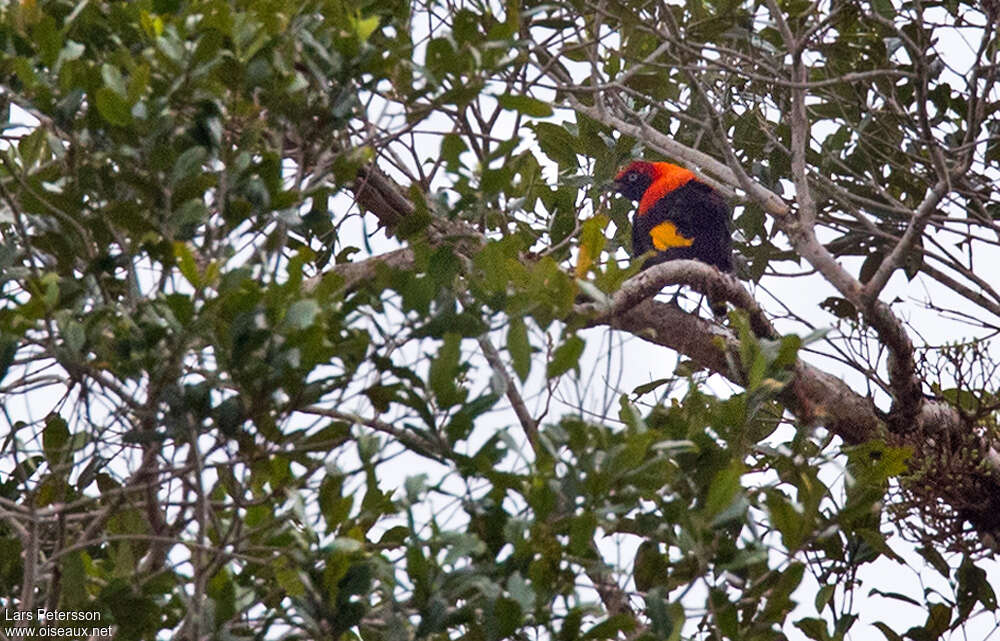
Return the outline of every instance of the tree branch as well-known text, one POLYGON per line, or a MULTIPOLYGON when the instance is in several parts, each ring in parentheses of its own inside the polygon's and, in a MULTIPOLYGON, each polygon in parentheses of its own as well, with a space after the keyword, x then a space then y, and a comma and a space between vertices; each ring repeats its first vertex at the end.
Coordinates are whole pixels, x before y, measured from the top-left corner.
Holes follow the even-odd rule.
POLYGON ((513 410, 519 421, 533 451, 537 457, 539 444, 538 424, 531 415, 515 383, 509 374, 507 368, 495 346, 491 342, 486 335, 478 337, 478 343, 487 361, 493 369, 504 381, 505 392, 513 410))
POLYGON ((926 225, 930 218, 937 210, 937 206, 950 189, 948 181, 940 180, 933 187, 915 211, 906 230, 891 252, 881 263, 876 272, 864 286, 862 297, 869 300, 875 299, 885 286, 891 276, 903 263, 907 256, 921 236, 926 225))
MULTIPOLYGON (((745 188, 736 173, 728 166, 705 153, 682 144, 646 125, 634 125, 604 110, 583 104, 570 94, 567 99, 573 109, 624 134, 643 140, 647 145, 667 155, 694 166, 693 170, 699 168, 735 188, 745 188)), ((787 203, 775 193, 756 183, 750 183, 746 189, 749 197, 766 211, 776 218, 782 218, 788 215, 791 211, 787 203)))
POLYGON ((626 312, 645 300, 651 298, 670 285, 686 285, 705 295, 710 295, 712 299, 722 299, 748 312, 752 329, 756 336, 770 338, 778 335, 758 303, 735 277, 707 264, 693 260, 675 260, 657 264, 628 279, 612 296, 610 307, 603 309, 596 303, 586 308, 597 315, 592 324, 605 324, 610 317, 626 312))

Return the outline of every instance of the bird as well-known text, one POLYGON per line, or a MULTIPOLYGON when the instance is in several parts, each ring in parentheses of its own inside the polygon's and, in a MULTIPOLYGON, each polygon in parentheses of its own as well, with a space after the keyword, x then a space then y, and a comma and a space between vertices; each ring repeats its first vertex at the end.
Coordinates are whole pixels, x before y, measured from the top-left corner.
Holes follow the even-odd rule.
MULTIPOLYGON (((643 269, 662 262, 678 259, 695 259, 713 266, 724 272, 733 272, 733 262, 729 206, 717 191, 697 178, 690 170, 672 163, 635 160, 626 165, 613 179, 616 192, 639 204, 632 218, 632 253, 635 258, 654 252, 643 264, 643 269)), ((717 316, 726 313, 724 303, 710 300, 710 305, 717 316)))

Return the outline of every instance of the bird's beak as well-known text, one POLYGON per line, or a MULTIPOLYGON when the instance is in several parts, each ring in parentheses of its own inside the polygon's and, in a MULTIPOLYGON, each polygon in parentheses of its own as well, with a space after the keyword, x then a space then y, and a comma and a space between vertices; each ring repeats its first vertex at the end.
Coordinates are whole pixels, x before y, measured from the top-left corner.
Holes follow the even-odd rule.
POLYGON ((620 192, 623 185, 619 182, 614 180, 609 180, 604 182, 603 182, 598 185, 599 190, 603 192, 620 192))

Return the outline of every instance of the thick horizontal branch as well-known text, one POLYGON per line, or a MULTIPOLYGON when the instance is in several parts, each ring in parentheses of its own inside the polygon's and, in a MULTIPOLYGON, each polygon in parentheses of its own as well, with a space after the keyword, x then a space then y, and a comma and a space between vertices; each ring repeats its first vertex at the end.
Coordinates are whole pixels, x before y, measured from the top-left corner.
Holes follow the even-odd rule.
POLYGON ((353 191, 358 204, 365 210, 376 216, 384 227, 391 231, 403 218, 414 213, 415 207, 403 194, 397 185, 377 168, 373 164, 360 169, 353 186, 353 191))
MULTIPOLYGON (((739 347, 737 338, 727 329, 707 320, 684 311, 676 305, 647 300, 614 316, 605 317, 604 324, 633 334, 642 339, 674 350, 691 359, 696 364, 719 374, 739 385, 744 383, 741 373, 731 371, 727 351, 736 352, 739 347)), ((884 426, 875 407, 868 398, 858 395, 842 380, 800 360, 794 366, 792 379, 780 394, 780 399, 799 422, 815 426, 823 426, 849 443, 858 443, 884 435, 884 426)))
MULTIPOLYGON (((407 247, 377 255, 365 260, 338 264, 334 267, 334 271, 344 279, 343 288, 348 291, 354 290, 358 285, 375 277, 379 264, 394 269, 406 269, 412 266, 414 262, 413 250, 407 247)), ((319 277, 315 277, 304 283, 307 289, 313 288, 319 282, 319 277)))
MULTIPOLYGON (((733 277, 698 261, 679 260, 658 264, 626 281, 613 296, 610 308, 599 312, 591 323, 621 329, 653 343, 667 347, 685 355, 697 364, 721 375, 739 385, 745 384, 742 373, 732 371, 727 352, 735 354, 739 348, 738 339, 728 328, 685 311, 678 306, 649 300, 667 286, 682 284, 707 294, 711 292, 747 311, 755 334, 760 337, 778 336, 766 316, 746 289, 733 277)), ((781 399, 791 413, 802 423, 823 426, 850 443, 857 443, 880 436, 886 428, 871 400, 855 393, 845 382, 800 360, 793 369, 793 377, 781 394, 781 399)), ((592 304, 578 305, 580 313, 592 313, 598 309, 592 304)))
POLYGON ((612 297, 610 308, 602 309, 595 305, 590 307, 598 315, 594 324, 603 324, 608 317, 630 310, 639 303, 654 296, 667 286, 674 285, 689 286, 713 300, 724 300, 747 312, 755 335, 759 337, 773 337, 778 336, 763 310, 737 278, 703 262, 685 259, 666 262, 655 265, 643 271, 626 281, 612 297))

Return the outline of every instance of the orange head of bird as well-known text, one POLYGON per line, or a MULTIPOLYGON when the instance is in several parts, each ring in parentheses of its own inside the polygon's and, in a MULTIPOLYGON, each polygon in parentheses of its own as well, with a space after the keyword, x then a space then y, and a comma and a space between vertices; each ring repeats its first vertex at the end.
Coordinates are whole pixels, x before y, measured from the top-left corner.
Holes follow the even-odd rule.
POLYGON ((664 196, 675 189, 696 178, 692 172, 682 167, 666 162, 633 161, 622 169, 614 179, 615 188, 619 193, 633 201, 639 201, 639 212, 644 213, 651 205, 664 196))

